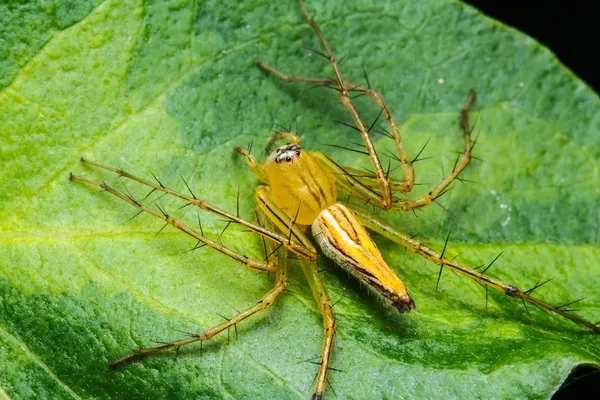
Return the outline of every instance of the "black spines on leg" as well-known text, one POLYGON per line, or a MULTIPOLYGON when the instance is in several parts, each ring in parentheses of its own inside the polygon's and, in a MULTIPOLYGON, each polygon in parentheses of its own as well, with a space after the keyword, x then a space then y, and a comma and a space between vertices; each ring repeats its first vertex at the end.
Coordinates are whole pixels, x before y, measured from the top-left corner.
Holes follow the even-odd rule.
POLYGON ((370 90, 371 88, 371 86, 366 69, 365 70, 364 66, 362 67, 365 80, 367 84, 367 86, 370 90))
POLYGON ((434 199, 433 202, 435 204, 441 208, 446 212, 450 211, 447 209, 449 208, 447 208, 437 201, 437 199, 434 199))
POLYGON ((539 279, 534 286, 526 291, 524 291, 525 294, 530 295, 534 292, 533 291, 539 288, 549 282, 553 280, 553 278, 551 278, 547 280, 541 283, 539 279))
POLYGON ((452 187, 449 187, 447 188, 434 198, 437 199, 441 198, 444 194, 445 194, 451 190, 452 190, 452 187))
POLYGON ((348 143, 359 147, 366 148, 366 146, 361 142, 357 142, 353 141, 348 143))
POLYGON ((364 92, 359 92, 359 93, 349 97, 353 100, 357 98, 359 98, 366 95, 366 93, 364 92))
POLYGON ((333 308, 333 307, 339 303, 343 298, 344 297, 340 297, 338 300, 333 303, 332 304, 330 307, 332 310, 333 308))
POLYGON ((221 236, 223 235, 230 225, 232 221, 227 221, 227 222, 224 228, 220 233, 218 236, 217 241, 222 244, 221 240, 221 236))
POLYGON ((335 81, 330 79, 317 84, 313 85, 308 89, 310 90, 320 88, 322 87, 327 88, 333 89, 335 90, 339 90, 338 88, 334 86, 329 86, 335 84, 335 81))
POLYGON ((191 252, 197 250, 206 246, 207 244, 200 241, 197 241, 197 242, 194 247, 183 252, 186 253, 191 252))
POLYGON ((471 144, 471 148, 470 151, 472 152, 474 149, 477 143, 479 138, 479 134, 477 134, 477 135, 474 139, 471 144))
POLYGON ((456 179, 462 183, 474 183, 474 184, 478 183, 478 182, 471 180, 463 178, 459 177, 461 176, 456 176, 456 179))
POLYGON ((168 224, 169 226, 169 223, 165 223, 160 229, 154 236, 153 238, 156 238, 162 231, 168 224))
POLYGON ((239 219, 240 216, 240 192, 239 185, 237 190, 236 205, 236 214, 239 219))
POLYGON ((268 254, 266 258, 267 258, 267 261, 270 257, 270 256, 277 252, 283 245, 284 244, 279 244, 276 248, 271 251, 272 252, 268 254))
POLYGON ((158 209, 163 215, 167 221, 154 236, 153 238, 156 238, 162 231, 168 224, 169 226, 169 221, 171 218, 165 209, 159 204, 155 205, 158 209))
MULTIPOLYGON (((127 186, 123 184, 124 190, 123 194, 135 205, 137 206, 141 206, 141 203, 134 198, 134 197, 129 190, 127 186)), ((133 217, 131 219, 135 218, 135 216, 139 215, 139 213, 138 213, 133 217)), ((140 210, 141 213, 144 210, 140 210)))
POLYGON ((165 187, 160 180, 153 172, 153 171, 150 170, 150 172, 153 177, 156 181, 160 187, 164 189, 165 187))
POLYGON ((127 198, 132 201, 135 205, 139 206, 141 205, 134 197, 129 190, 126 185, 123 185, 125 191, 124 193, 127 198))
POLYGON ((143 199, 142 201, 145 201, 149 196, 153 194, 156 190, 155 188, 152 188, 148 194, 146 194, 146 195, 143 199))
POLYGON ((324 146, 337 148, 341 149, 357 153, 365 155, 369 155, 368 152, 343 146, 339 145, 329 144, 327 144, 324 146))
MULTIPOLYGON (((335 399, 336 398, 338 397, 336 392, 331 384, 328 376, 325 377, 325 378, 328 385, 330 389, 334 395, 335 399)), ((329 368, 328 366, 328 370, 334 370, 333 368, 329 368)), ((340 371, 338 372, 342 372, 344 371, 340 371)))
POLYGON ((183 181, 186 187, 192 196, 194 200, 197 200, 197 198, 195 194, 192 190, 183 176, 181 176, 181 178, 183 181))
POLYGON ((445 265, 444 261, 444 255, 447 248, 447 246, 451 232, 452 231, 449 231, 446 238, 443 249, 440 255, 439 259, 441 263, 439 272, 436 284, 436 293, 438 290, 439 284, 441 277, 444 265, 445 265))
MULTIPOLYGON (((234 310, 239 316, 240 312, 240 311, 227 302, 225 302, 228 306, 234 310)), ((238 335, 237 324, 234 324, 234 329, 236 340, 238 340, 238 335)))
POLYGON ((566 312, 578 311, 578 309, 565 309, 563 308, 579 302, 585 300, 585 298, 580 298, 580 299, 569 302, 564 304, 560 306, 555 306, 555 308, 560 310, 566 312))
POLYGON ((198 337, 198 334, 189 332, 190 331, 186 331, 179 329, 173 328, 174 331, 185 334, 186 336, 193 337, 198 337))
MULTIPOLYGON (((294 225, 296 222, 300 209, 300 204, 297 209, 294 217, 290 222, 288 229, 288 235, 287 240, 288 238, 288 244, 291 244, 291 238, 293 231, 292 229, 294 225)), ((294 205, 296 202, 297 201, 294 201, 294 205)))
POLYGON ((182 210, 180 209, 188 208, 188 210, 185 210, 182 214, 183 215, 188 211, 189 211, 189 207, 193 204, 188 202, 177 208, 177 210, 182 210))
POLYGON ((487 266, 481 273, 483 274, 487 273, 486 272, 496 261, 503 253, 504 252, 500 252, 487 266))
POLYGON ((248 153, 251 154, 253 147, 254 140, 254 136, 253 135, 250 139, 250 141, 247 147, 248 153))
POLYGON ((390 178, 389 177, 391 165, 391 162, 388 158, 388 164, 387 169, 385 175, 386 179, 390 178))
POLYGON ((488 309, 488 298, 489 288, 486 284, 485 289, 485 306, 487 312, 488 309))
POLYGON ((376 118, 370 126, 367 132, 370 133, 373 128, 374 127, 381 116, 383 114, 384 108, 382 108, 376 118))
POLYGON ((157 208, 166 219, 169 219, 170 217, 165 208, 159 204, 156 204, 156 206, 157 208))
POLYGON ((531 315, 526 304, 525 300, 522 297, 521 299, 522 303, 525 309, 529 319, 531 319, 531 315))
MULTIPOLYGON (((214 313, 216 314, 222 318, 226 321, 230 321, 230 318, 228 318, 219 313, 214 313)), ((229 345, 230 341, 230 335, 229 328, 227 328, 228 337, 227 338, 227 342, 229 345)))
MULTIPOLYGON (((277 126, 281 128, 283 132, 290 133, 291 133, 292 124, 291 122, 289 128, 287 128, 284 126, 280 124, 276 124, 277 126)), ((276 130, 275 133, 277 133, 276 130)))
POLYGON ((423 152, 427 146, 430 141, 430 138, 428 138, 424 145, 422 147, 417 154, 413 160, 411 160, 412 165, 413 164, 419 161, 421 161, 432 158, 433 157, 429 157, 419 158, 419 157, 423 152))
POLYGON ((333 120, 333 122, 340 124, 355 130, 359 132, 360 132, 360 129, 353 125, 346 122, 337 120, 333 120))
POLYGON ((143 213, 143 210, 139 210, 138 212, 128 219, 130 221, 137 217, 138 216, 143 213))
POLYGON ((457 155, 455 162, 452 169, 452 172, 453 174, 456 169, 456 165, 457 166, 461 156, 459 155, 457 155))

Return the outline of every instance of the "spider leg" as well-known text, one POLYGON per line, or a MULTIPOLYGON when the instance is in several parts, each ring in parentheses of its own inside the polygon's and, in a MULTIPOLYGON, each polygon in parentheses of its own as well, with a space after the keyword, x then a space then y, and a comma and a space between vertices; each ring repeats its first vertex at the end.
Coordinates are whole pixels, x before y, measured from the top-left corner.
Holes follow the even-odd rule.
POLYGON ((122 193, 104 183, 95 181, 79 176, 71 175, 70 179, 73 181, 79 181, 96 186, 113 195, 134 206, 140 210, 156 217, 162 220, 194 238, 200 242, 226 255, 240 263, 249 269, 264 272, 276 272, 276 267, 272 262, 253 259, 205 236, 201 233, 197 232, 188 225, 182 221, 169 215, 165 210, 160 207, 158 211, 144 205, 130 195, 122 193))
MULTIPOLYGON (((234 316, 217 325, 207 329, 201 333, 195 334, 183 339, 171 342, 155 347, 139 349, 109 363, 110 367, 115 367, 130 360, 147 356, 151 354, 170 349, 177 349, 182 346, 196 342, 200 342, 208 340, 220 333, 232 327, 262 310, 264 310, 274 303, 284 291, 288 283, 287 278, 287 261, 288 253, 287 249, 282 247, 277 249, 278 253, 275 272, 275 278, 274 287, 269 291, 255 304, 234 316)), ((273 244, 269 239, 267 242, 273 244)))
MULTIPOLYGON (((124 170, 83 159, 80 160, 85 164, 113 172, 120 176, 124 177, 149 187, 156 191, 165 193, 181 199, 192 205, 217 215, 227 220, 242 226, 276 242, 281 244, 289 250, 299 256, 315 260, 317 256, 316 251, 286 237, 262 226, 251 223, 237 216, 216 207, 206 201, 198 199, 195 194, 185 195, 174 191, 166 187, 160 182, 154 183, 143 179, 126 172, 124 170)), ((92 181, 86 178, 72 175, 71 179, 85 182, 102 188, 106 190, 107 186, 103 183, 92 181)), ((121 194, 122 199, 141 209, 139 202, 121 194)))
POLYGON ((329 367, 332 349, 335 336, 336 325, 331 303, 322 279, 318 271, 317 265, 315 263, 305 259, 301 259, 300 264, 316 301, 323 318, 324 337, 321 354, 321 360, 316 382, 314 393, 312 399, 321 399, 324 391, 327 380, 327 374, 329 367))
MULTIPOLYGON (((381 201, 381 196, 377 189, 377 181, 375 176, 366 172, 356 170, 345 166, 338 163, 329 156, 321 152, 313 152, 310 154, 317 159, 320 165, 328 171, 337 184, 343 188, 354 197, 367 202, 377 207, 383 208, 381 201)), ((390 188, 395 191, 394 188, 402 188, 404 185, 404 180, 389 179, 390 188)), ((393 197, 392 200, 396 201, 399 200, 393 197)))
MULTIPOLYGON (((319 38, 336 76, 335 81, 306 78, 290 77, 258 61, 257 66, 265 71, 273 74, 289 82, 296 81, 310 82, 330 86, 330 82, 335 84, 341 95, 341 102, 350 114, 357 129, 360 133, 368 156, 374 168, 376 178, 380 192, 380 198, 377 202, 378 206, 385 209, 391 209, 393 204, 392 193, 389 180, 385 173, 370 135, 369 130, 362 121, 348 93, 356 88, 347 86, 347 82, 343 80, 338 64, 325 38, 320 29, 308 12, 302 0, 298 1, 307 22, 313 29, 319 38)), ((391 116, 380 95, 375 90, 362 88, 380 107, 388 122, 398 149, 401 161, 401 166, 407 180, 406 191, 410 191, 414 177, 414 169, 407 155, 396 125, 391 116)))
POLYGON ((468 113, 472 104, 475 100, 476 96, 475 90, 470 90, 467 100, 461 110, 461 121, 464 134, 465 143, 463 152, 453 169, 437 186, 426 194, 419 197, 413 200, 400 199, 395 202, 392 208, 400 210, 407 211, 417 208, 423 207, 432 203, 445 192, 447 188, 469 164, 472 159, 471 152, 474 144, 471 141, 471 129, 469 123, 468 113))
MULTIPOLYGON (((302 269, 311 289, 313 296, 317 302, 319 310, 323 318, 324 337, 321 354, 321 360, 317 376, 314 393, 312 399, 321 399, 327 382, 327 374, 329 367, 336 327, 335 320, 329 296, 314 261, 304 258, 299 261, 302 269)), ((258 201, 257 208, 257 215, 262 214, 264 219, 269 219, 281 232, 289 232, 290 236, 295 238, 300 242, 312 246, 309 240, 304 233, 298 227, 294 225, 292 220, 268 198, 267 194, 266 187, 262 186, 256 190, 256 197, 258 201)))
POLYGON ((561 307, 556 307, 530 295, 531 291, 524 291, 511 284, 495 279, 476 270, 461 264, 452 259, 448 259, 441 254, 430 248, 411 236, 397 230, 380 219, 361 208, 349 205, 349 206, 362 223, 370 229, 382 235, 412 252, 418 254, 436 264, 468 277, 488 288, 493 288, 511 297, 517 298, 570 320, 578 324, 591 329, 595 333, 600 333, 600 326, 595 324, 562 310, 561 307))

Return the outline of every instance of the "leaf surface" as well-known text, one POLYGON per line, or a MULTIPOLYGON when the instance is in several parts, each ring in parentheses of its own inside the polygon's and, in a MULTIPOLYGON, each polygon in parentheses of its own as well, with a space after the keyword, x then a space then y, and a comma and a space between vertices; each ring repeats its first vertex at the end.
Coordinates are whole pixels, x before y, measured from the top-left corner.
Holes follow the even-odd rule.
MULTIPOLYGON (((231 147, 253 142, 258 157, 273 130, 293 124, 308 149, 325 151, 347 165, 368 167, 368 159, 323 145, 358 141, 357 133, 333 121, 350 121, 334 91, 286 84, 264 75, 252 65, 257 58, 292 75, 331 77, 327 61, 305 49, 320 46, 293 2, 106 1, 53 6, 43 2, 0 4, 3 53, 0 67, 0 398, 309 398, 316 367, 307 361, 319 355, 322 337, 321 317, 299 270, 291 261, 290 290, 269 310, 225 334, 200 347, 183 348, 176 360, 172 352, 133 363, 112 372, 106 363, 132 350, 200 331, 256 301, 271 286, 273 278, 241 269, 231 260, 206 248, 185 253, 195 241, 168 227, 158 235, 162 222, 145 215, 128 221, 136 210, 106 193, 68 181, 69 171, 108 182, 139 197, 145 190, 78 163, 81 155, 149 178, 152 170, 166 185, 184 191, 183 176, 202 198, 234 213, 239 188, 241 216, 253 217, 255 179, 231 147)), ((471 87, 479 93, 471 118, 480 137, 474 154, 484 161, 469 166, 464 177, 477 183, 456 184, 441 201, 448 211, 432 205, 416 215, 380 212, 390 223, 441 250, 447 231, 452 230, 449 254, 474 267, 504 254, 488 273, 528 290, 540 279, 554 279, 535 293, 555 305, 586 297, 578 314, 593 321, 600 319, 600 103, 598 97, 535 41, 455 1, 420 1, 307 4, 340 59, 345 77, 363 83, 363 66, 372 85, 383 93, 413 157, 430 138, 425 154, 434 158, 416 164, 419 194, 439 181, 443 170, 450 171, 462 143, 458 113, 471 87)), ((318 260, 337 312, 337 344, 330 381, 339 398, 548 398, 575 366, 600 361, 600 339, 584 329, 529 307, 530 319, 520 303, 491 292, 487 311, 484 291, 476 284, 446 271, 436 292, 437 267, 374 235, 380 250, 410 289, 418 310, 400 316, 325 259, 318 260)), ((259 238, 231 226, 222 237, 226 243, 253 256, 262 257, 259 238)), ((225 225, 217 219, 202 213, 204 231, 216 238, 225 225)), ((379 111, 363 98, 356 101, 365 121, 372 121, 379 111)), ((164 198, 160 203, 170 211, 181 205, 164 198)), ((391 145, 377 135, 379 148, 391 145)))

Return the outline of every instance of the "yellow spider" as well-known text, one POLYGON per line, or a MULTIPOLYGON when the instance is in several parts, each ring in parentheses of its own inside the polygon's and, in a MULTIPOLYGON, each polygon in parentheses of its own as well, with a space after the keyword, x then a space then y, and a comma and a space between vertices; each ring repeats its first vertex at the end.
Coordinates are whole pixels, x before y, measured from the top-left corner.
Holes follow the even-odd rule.
POLYGON ((180 194, 159 183, 153 183, 118 169, 83 159, 83 163, 110 171, 164 193, 178 198, 255 232, 263 237, 267 254, 266 260, 253 259, 205 236, 159 207, 158 211, 148 207, 128 194, 124 194, 105 184, 71 174, 72 180, 85 182, 99 187, 143 211, 161 219, 206 245, 219 251, 253 270, 275 273, 275 286, 252 306, 218 325, 186 338, 156 347, 137 350, 109 364, 114 367, 131 359, 209 339, 274 303, 286 288, 288 251, 296 254, 323 316, 324 338, 313 399, 321 399, 324 392, 336 327, 329 297, 315 263, 317 252, 308 235, 309 231, 324 254, 333 260, 390 302, 400 312, 408 312, 416 307, 402 281, 387 264, 367 232, 366 227, 440 266, 467 276, 481 284, 540 307, 600 333, 600 327, 531 296, 531 291, 523 291, 512 285, 495 279, 444 256, 445 249, 439 253, 410 236, 395 229, 362 208, 337 202, 338 192, 343 189, 353 198, 383 209, 408 211, 429 205, 445 192, 450 184, 470 163, 472 146, 468 112, 475 99, 475 92, 471 91, 460 113, 464 135, 464 150, 452 171, 440 183, 427 193, 413 200, 395 198, 394 192, 411 192, 414 184, 414 170, 397 127, 380 94, 372 88, 359 86, 343 79, 335 58, 318 26, 312 19, 303 3, 298 0, 304 16, 319 38, 335 74, 335 79, 318 79, 288 76, 261 62, 256 63, 259 68, 288 82, 309 82, 337 89, 342 103, 350 113, 375 172, 368 173, 338 164, 324 153, 307 151, 301 146, 299 137, 290 132, 276 132, 266 147, 267 154, 278 139, 289 142, 276 149, 260 164, 246 148, 236 147, 258 179, 264 184, 256 189, 256 213, 258 224, 251 223, 197 198, 190 189, 191 195, 180 194), (370 130, 362 121, 349 95, 351 91, 368 95, 380 108, 395 144, 404 179, 389 179, 389 172, 384 171, 370 136, 370 130))

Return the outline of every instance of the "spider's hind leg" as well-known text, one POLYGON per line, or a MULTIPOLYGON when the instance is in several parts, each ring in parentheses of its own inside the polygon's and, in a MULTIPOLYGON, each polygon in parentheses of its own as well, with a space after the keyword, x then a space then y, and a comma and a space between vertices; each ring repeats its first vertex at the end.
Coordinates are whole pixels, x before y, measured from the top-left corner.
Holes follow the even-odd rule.
POLYGON ((400 231, 363 209, 351 205, 347 206, 352 210, 359 220, 368 228, 378 233, 396 243, 438 265, 442 268, 446 268, 475 281, 487 288, 495 289, 511 297, 520 299, 524 302, 532 304, 540 308, 570 320, 578 324, 589 328, 595 333, 600 333, 600 326, 570 313, 562 309, 564 306, 554 306, 530 295, 532 290, 524 291, 513 285, 491 277, 473 268, 468 267, 444 256, 444 251, 440 254, 413 237, 400 231))
POLYGON ((196 342, 200 342, 208 340, 231 327, 235 327, 238 323, 267 308, 275 302, 284 291, 287 285, 287 263, 288 251, 284 248, 279 248, 275 272, 275 278, 274 287, 270 290, 256 303, 243 311, 219 324, 205 330, 201 333, 195 334, 183 339, 171 342, 155 347, 140 349, 130 353, 116 360, 108 362, 111 367, 115 367, 124 363, 130 360, 147 356, 151 354, 170 349, 177 349, 182 346, 196 342))

